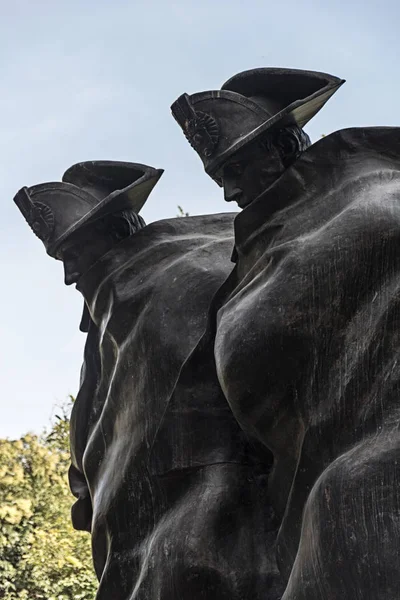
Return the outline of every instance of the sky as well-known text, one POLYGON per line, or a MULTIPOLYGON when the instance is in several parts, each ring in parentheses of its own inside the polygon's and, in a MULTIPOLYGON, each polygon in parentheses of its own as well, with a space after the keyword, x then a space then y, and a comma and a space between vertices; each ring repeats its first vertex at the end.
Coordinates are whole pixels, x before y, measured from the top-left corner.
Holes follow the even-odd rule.
POLYGON ((1 321, 0 372, 1 394, 0 437, 16 438, 28 431, 41 432, 69 395, 77 393, 85 336, 78 330, 83 301, 78 291, 64 285, 62 264, 49 257, 13 202, 14 195, 22 186, 60 180, 63 172, 77 161, 105 159, 138 162, 166 170, 141 213, 147 222, 176 216, 178 204, 192 215, 227 211, 220 188, 204 174, 200 159, 190 147, 170 113, 170 105, 180 94, 217 89, 233 74, 255 67, 276 66, 323 71, 348 80, 306 128, 313 141, 340 128, 379 125, 399 126, 400 81, 398 74, 400 4, 393 0, 340 2, 287 0, 283 2, 228 0, 146 0, 50 0, 0 0, 0 167, 1 181, 0 224, 1 321))

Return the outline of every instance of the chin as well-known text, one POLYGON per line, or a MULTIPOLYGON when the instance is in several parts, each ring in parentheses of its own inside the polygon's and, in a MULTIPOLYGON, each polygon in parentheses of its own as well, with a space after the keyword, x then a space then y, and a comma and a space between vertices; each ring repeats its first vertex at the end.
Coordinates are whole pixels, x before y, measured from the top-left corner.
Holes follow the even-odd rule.
POLYGON ((78 273, 74 273, 74 274, 64 279, 64 281, 65 285, 69 286, 77 283, 81 275, 78 273))
POLYGON ((252 199, 243 198, 245 199, 240 199, 237 203, 240 209, 241 207, 242 209, 249 205, 252 201, 252 199))

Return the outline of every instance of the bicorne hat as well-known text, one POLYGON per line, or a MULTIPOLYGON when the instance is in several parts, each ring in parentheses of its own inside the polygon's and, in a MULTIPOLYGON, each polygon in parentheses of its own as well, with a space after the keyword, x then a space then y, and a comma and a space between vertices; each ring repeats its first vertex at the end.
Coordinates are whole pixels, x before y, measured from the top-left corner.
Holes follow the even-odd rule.
POLYGON ((218 172, 231 156, 248 143, 253 141, 275 126, 280 128, 295 124, 302 127, 317 113, 345 81, 324 73, 292 69, 274 68, 258 68, 239 73, 227 81, 220 90, 181 95, 171 106, 172 113, 191 145, 196 150, 203 162, 205 171, 221 185, 220 177, 218 172))
POLYGON ((59 259, 58 252, 60 247, 70 236, 81 228, 107 215, 128 209, 138 213, 143 206, 156 183, 164 171, 141 164, 111 161, 89 161, 73 165, 64 174, 61 182, 39 184, 32 187, 23 187, 13 199, 35 234, 42 240, 49 255, 59 259))

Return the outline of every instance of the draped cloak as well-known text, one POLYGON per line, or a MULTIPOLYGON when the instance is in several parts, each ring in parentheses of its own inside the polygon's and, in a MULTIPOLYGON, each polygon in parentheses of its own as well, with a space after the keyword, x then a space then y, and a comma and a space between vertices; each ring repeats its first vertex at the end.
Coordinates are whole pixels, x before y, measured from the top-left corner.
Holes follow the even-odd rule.
MULTIPOLYGON (((151 467, 156 474, 194 464, 193 452, 179 452, 177 444, 187 448, 196 425, 191 408, 200 404, 210 415, 214 409, 204 401, 204 388, 192 382, 196 397, 183 394, 189 378, 199 369, 199 358, 214 350, 217 379, 238 422, 246 433, 262 442, 274 455, 274 466, 269 482, 271 500, 281 522, 278 544, 279 567, 286 583, 291 576, 284 600, 311 600, 335 598, 395 598, 400 584, 398 561, 400 542, 398 483, 400 475, 398 420, 400 375, 400 128, 367 128, 338 131, 313 145, 270 187, 235 218, 235 268, 219 290, 212 303, 207 330, 183 368, 153 445, 151 467), (175 428, 174 447, 161 454, 158 446, 168 447, 167 431, 175 428), (308 499, 305 522, 302 515, 308 499)), ((211 434, 206 443, 216 446, 211 434)))
MULTIPOLYGON (((148 469, 149 452, 182 365, 203 333, 211 298, 233 267, 230 260, 233 243, 233 214, 221 214, 160 221, 149 225, 120 243, 80 278, 77 287, 84 296, 91 317, 82 372, 81 387, 74 406, 71 421, 71 451, 70 486, 78 500, 72 511, 74 527, 91 530, 94 562, 100 582, 97 599, 174 600, 178 597, 232 599, 254 594, 254 580, 274 578, 274 570, 264 557, 264 549, 273 518, 267 507, 265 477, 268 468, 235 420, 218 384, 208 401, 213 403, 213 413, 207 421, 197 418, 195 429, 187 433, 191 439, 185 452, 197 445, 192 469, 162 478, 153 476, 148 469), (214 448, 203 443, 218 430, 219 434, 214 448)), ((173 428, 169 433, 170 444, 159 448, 162 455, 175 445, 175 432, 173 428)), ((203 364, 203 382, 207 385, 208 371, 203 364)))

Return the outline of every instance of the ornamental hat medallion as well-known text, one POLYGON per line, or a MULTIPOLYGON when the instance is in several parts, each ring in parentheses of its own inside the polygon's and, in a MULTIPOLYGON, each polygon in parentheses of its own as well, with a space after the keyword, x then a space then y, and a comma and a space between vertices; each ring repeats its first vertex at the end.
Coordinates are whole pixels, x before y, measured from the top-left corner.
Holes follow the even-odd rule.
POLYGON ((110 161, 90 161, 73 165, 64 174, 62 182, 46 183, 22 188, 13 199, 33 231, 45 245, 47 253, 55 258, 59 258, 58 252, 61 246, 70 236, 91 223, 110 214, 126 210, 140 211, 152 190, 164 171, 140 164, 110 161))
POLYGON ((183 94, 174 104, 174 115, 178 123, 182 124, 183 131, 187 139, 193 148, 197 151, 200 156, 204 156, 207 159, 211 157, 218 143, 219 137, 219 130, 216 121, 208 114, 201 111, 195 111, 191 103, 190 98, 187 94, 183 94))
POLYGON ((28 223, 33 231, 43 242, 47 242, 51 237, 54 230, 55 222, 53 213, 49 206, 40 202, 32 202, 29 207, 29 216, 28 223))
POLYGON ((239 73, 227 81, 220 90, 202 92, 191 95, 183 94, 171 106, 172 113, 191 145, 196 150, 203 162, 205 171, 221 185, 221 169, 234 153, 247 144, 255 140, 273 127, 281 127, 296 124, 301 128, 317 113, 345 81, 324 73, 292 69, 272 68, 259 68, 239 73))

